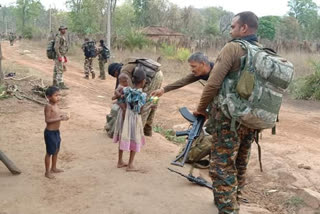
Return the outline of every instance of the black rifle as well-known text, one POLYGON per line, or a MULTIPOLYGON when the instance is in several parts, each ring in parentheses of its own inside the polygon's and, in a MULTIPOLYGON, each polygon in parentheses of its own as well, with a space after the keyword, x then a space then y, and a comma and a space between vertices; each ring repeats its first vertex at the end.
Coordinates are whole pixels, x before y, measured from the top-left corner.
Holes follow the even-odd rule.
POLYGON ((179 109, 179 110, 182 116, 192 124, 192 125, 191 129, 184 131, 176 132, 176 136, 188 136, 187 139, 187 144, 184 149, 182 153, 178 156, 177 155, 176 159, 171 162, 172 165, 175 165, 183 167, 186 160, 189 152, 191 148, 193 141, 200 135, 202 128, 203 125, 205 121, 205 117, 201 115, 197 116, 198 117, 195 116, 191 113, 189 111, 186 107, 183 107, 179 109), (179 161, 182 157, 182 159, 179 163, 179 161))
POLYGON ((185 175, 179 172, 169 168, 167 169, 170 170, 170 171, 178 174, 186 178, 191 182, 197 184, 201 186, 208 187, 206 188, 212 189, 212 185, 204 179, 200 177, 196 177, 191 174, 187 175, 185 175))

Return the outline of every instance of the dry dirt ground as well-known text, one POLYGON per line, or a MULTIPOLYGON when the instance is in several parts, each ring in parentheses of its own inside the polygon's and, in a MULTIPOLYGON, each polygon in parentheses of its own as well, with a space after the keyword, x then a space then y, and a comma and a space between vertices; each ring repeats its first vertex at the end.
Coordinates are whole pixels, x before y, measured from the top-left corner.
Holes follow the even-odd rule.
MULTIPOLYGON (((165 214, 198 214, 217 213, 210 190, 192 184, 183 178, 168 171, 166 167, 171 167, 184 173, 188 173, 188 166, 182 168, 169 166, 180 147, 167 141, 164 137, 156 133, 151 137, 147 137, 147 144, 136 157, 136 165, 143 169, 143 173, 128 173, 123 169, 116 168, 117 156, 117 145, 113 144, 104 131, 105 115, 109 112, 115 80, 108 76, 106 80, 83 80, 83 65, 73 60, 71 56, 68 63, 65 81, 71 89, 63 92, 61 106, 62 110, 71 114, 71 119, 61 125, 62 145, 57 164, 66 171, 57 175, 53 181, 44 177, 44 163, 45 147, 43 138, 44 122, 43 106, 24 100, 10 99, 0 100, 0 148, 23 171, 21 175, 12 176, 4 165, 0 164, 0 214, 37 214, 41 213, 58 214, 88 213, 129 214, 142 214, 146 213, 165 214)), ((270 131, 263 132, 261 141, 263 166, 264 172, 260 173, 257 155, 257 146, 253 145, 248 174, 248 184, 244 194, 250 203, 241 205, 241 214, 287 213, 312 214, 320 213, 320 167, 319 162, 320 142, 319 138, 320 112, 320 103, 309 101, 296 101, 286 98, 280 113, 280 122, 277 127, 277 135, 271 135, 270 131), (298 167, 301 163, 312 168, 310 170, 298 167)), ((5 59, 3 63, 13 68, 22 67, 18 76, 34 75, 31 79, 43 78, 47 84, 51 82, 53 66, 53 62, 46 58, 44 49, 33 47, 25 51, 26 46, 19 43, 9 47, 8 42, 1 42, 5 59)), ((185 123, 178 112, 178 108, 184 106, 194 109, 203 87, 199 84, 195 84, 164 95, 161 99, 155 122, 166 127, 185 123)), ((207 170, 194 172, 207 178, 207 170)), ((165 84, 172 81, 165 78, 165 84)))

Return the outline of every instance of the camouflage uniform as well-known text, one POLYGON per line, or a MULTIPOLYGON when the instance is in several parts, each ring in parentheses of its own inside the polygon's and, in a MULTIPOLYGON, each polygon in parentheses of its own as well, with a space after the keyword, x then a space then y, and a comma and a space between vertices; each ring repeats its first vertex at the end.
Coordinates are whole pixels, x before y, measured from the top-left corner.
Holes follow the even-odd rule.
POLYGON ((108 61, 108 59, 104 59, 101 54, 101 53, 103 49, 103 47, 99 46, 97 49, 98 55, 99 67, 100 73, 99 78, 104 79, 106 78, 105 73, 105 65, 108 61))
POLYGON ((246 127, 241 124, 236 133, 231 130, 231 120, 227 118, 224 114, 218 111, 215 117, 215 122, 216 130, 213 134, 213 142, 211 152, 210 168, 209 173, 213 183, 214 201, 219 211, 219 214, 239 214, 239 204, 238 199, 241 194, 241 190, 245 184, 245 175, 250 155, 251 145, 254 139, 254 130, 246 127))
POLYGON ((117 118, 119 108, 120 108, 118 104, 113 104, 111 108, 111 109, 110 113, 106 116, 106 121, 105 130, 106 130, 109 137, 112 138, 113 136, 114 131, 115 127, 115 123, 117 118))
MULTIPOLYGON (((152 128, 153 120, 155 115, 156 109, 152 109, 150 108, 152 104, 151 102, 147 102, 146 106, 145 104, 141 112, 142 122, 144 127, 144 131, 145 135, 149 136, 152 135, 152 128)), ((161 87, 163 80, 163 74, 161 70, 156 73, 156 74, 153 78, 150 84, 144 87, 143 90, 146 94, 147 92, 147 100, 149 100, 151 92, 160 88, 162 88, 161 87)))
MULTIPOLYGON (((93 70, 93 57, 85 57, 84 66, 84 73, 86 78, 90 78, 89 77, 90 72, 92 75, 93 80, 95 77, 95 72, 93 70)), ((82 46, 82 50, 84 51, 87 44, 87 42, 85 42, 82 46)))
POLYGON ((55 44, 54 48, 57 55, 57 56, 54 60, 55 62, 53 78, 53 85, 61 88, 65 87, 63 79, 63 73, 66 69, 65 64, 65 58, 64 58, 68 50, 68 45, 66 39, 64 35, 60 33, 55 38, 55 44), (59 59, 60 58, 63 60, 59 61, 59 59))
POLYGON ((13 46, 14 41, 16 38, 16 36, 12 33, 10 33, 9 36, 10 45, 13 46))

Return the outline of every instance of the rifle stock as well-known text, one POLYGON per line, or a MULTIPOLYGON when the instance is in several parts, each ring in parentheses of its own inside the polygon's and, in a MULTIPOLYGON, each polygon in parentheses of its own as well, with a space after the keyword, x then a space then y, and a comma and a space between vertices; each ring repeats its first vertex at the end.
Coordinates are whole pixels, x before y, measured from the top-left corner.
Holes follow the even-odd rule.
POLYGON ((176 136, 181 136, 188 135, 187 145, 183 151, 180 155, 176 157, 177 158, 170 163, 173 165, 175 165, 183 167, 186 160, 189 152, 191 148, 193 141, 199 136, 202 129, 202 127, 205 121, 205 119, 202 115, 197 117, 190 113, 190 111, 185 107, 179 109, 180 112, 183 117, 190 122, 191 122, 192 126, 191 129, 185 131, 177 132, 176 131, 176 136), (183 159, 180 161, 178 160, 183 159))

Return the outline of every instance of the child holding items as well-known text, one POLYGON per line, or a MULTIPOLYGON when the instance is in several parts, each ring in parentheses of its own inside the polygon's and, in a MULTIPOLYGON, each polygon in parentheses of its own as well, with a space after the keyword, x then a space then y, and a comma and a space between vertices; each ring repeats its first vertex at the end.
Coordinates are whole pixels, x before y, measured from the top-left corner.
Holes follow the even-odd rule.
POLYGON ((127 167, 125 171, 139 171, 134 167, 133 163, 136 152, 140 152, 141 146, 145 144, 145 139, 143 131, 143 127, 141 117, 141 110, 143 106, 146 102, 146 94, 142 92, 142 89, 145 84, 146 80, 146 76, 143 70, 142 70, 137 67, 133 73, 132 81, 134 85, 134 88, 126 87, 123 89, 121 94, 118 94, 117 98, 123 97, 123 101, 124 101, 126 105, 125 114, 123 114, 122 109, 118 112, 116 124, 113 139, 114 143, 119 143, 118 168, 127 167), (123 151, 130 151, 129 163, 127 165, 123 160, 123 151))
POLYGON ((56 165, 61 141, 59 127, 60 129, 60 121, 67 121, 69 118, 69 116, 61 113, 59 108, 57 104, 59 101, 60 97, 59 88, 52 86, 47 89, 45 93, 47 98, 49 102, 45 107, 44 112, 45 116, 46 128, 44 132, 44 137, 46 146, 45 165, 45 177, 50 178, 48 179, 53 179, 54 177, 51 173, 59 173, 64 171, 57 168, 56 165), (52 155, 52 164, 50 170, 50 161, 52 155))

